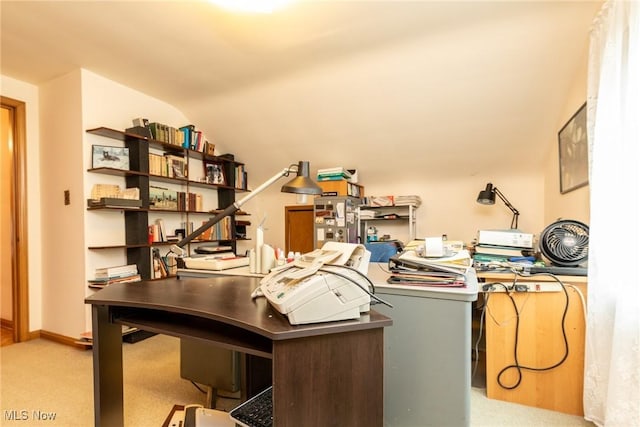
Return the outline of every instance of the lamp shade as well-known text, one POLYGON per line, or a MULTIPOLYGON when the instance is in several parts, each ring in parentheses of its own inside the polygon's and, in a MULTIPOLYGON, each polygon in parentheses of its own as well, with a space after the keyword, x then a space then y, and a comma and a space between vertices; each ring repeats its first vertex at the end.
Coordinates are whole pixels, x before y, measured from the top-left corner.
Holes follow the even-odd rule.
POLYGON ((477 199, 477 202, 481 204, 487 205, 491 205, 495 204, 495 192, 491 183, 488 183, 485 189, 479 192, 477 199))
POLYGON ((281 191, 283 192, 299 194, 321 194, 322 190, 309 176, 309 161, 299 161, 298 165, 297 176, 282 186, 281 191))

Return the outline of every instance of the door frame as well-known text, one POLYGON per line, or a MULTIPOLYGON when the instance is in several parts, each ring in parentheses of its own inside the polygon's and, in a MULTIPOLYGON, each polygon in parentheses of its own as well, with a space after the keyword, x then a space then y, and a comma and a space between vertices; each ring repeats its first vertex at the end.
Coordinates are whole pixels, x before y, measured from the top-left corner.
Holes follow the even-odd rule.
POLYGON ((2 108, 6 108, 12 111, 13 139, 13 175, 12 179, 13 197, 11 201, 12 219, 12 265, 12 280, 13 338, 15 342, 25 341, 29 339, 28 284, 28 247, 27 184, 26 149, 26 107, 24 102, 1 96, 0 101, 2 108))

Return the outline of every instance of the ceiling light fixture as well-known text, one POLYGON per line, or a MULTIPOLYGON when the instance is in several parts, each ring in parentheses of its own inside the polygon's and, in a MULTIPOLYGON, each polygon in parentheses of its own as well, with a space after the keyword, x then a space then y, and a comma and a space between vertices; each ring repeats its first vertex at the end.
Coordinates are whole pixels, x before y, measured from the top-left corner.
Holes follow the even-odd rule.
POLYGON ((225 9, 233 12, 252 13, 272 13, 287 6, 295 0, 208 0, 212 3, 225 9))

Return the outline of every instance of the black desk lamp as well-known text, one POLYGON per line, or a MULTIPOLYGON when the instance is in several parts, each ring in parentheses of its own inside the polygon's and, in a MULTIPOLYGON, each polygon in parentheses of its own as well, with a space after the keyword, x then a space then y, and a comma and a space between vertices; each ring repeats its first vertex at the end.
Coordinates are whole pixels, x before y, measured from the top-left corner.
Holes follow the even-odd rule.
POLYGON ((281 191, 283 192, 299 194, 321 194, 322 190, 314 181, 309 178, 309 161, 299 161, 297 165, 293 164, 279 172, 244 197, 230 205, 213 217, 207 222, 177 243, 171 247, 171 252, 180 257, 184 256, 185 252, 182 248, 206 230, 214 225, 226 217, 232 215, 240 209, 245 203, 268 187, 282 177, 287 177, 292 173, 296 172, 296 177, 282 186, 281 191))
POLYGON ((479 192, 477 199, 478 203, 486 205, 491 205, 495 204, 495 197, 497 193, 497 195, 513 213, 513 217, 511 223, 511 229, 518 229, 518 220, 519 212, 506 198, 498 189, 499 188, 493 186, 492 183, 488 183, 485 189, 479 192))

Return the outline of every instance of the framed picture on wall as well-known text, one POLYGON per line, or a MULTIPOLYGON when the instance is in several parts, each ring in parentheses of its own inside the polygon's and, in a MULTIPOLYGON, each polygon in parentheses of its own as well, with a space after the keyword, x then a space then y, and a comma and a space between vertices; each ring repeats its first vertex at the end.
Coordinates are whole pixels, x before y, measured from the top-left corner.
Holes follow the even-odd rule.
POLYGON ((559 155, 560 192, 564 194, 588 184, 588 148, 586 122, 586 103, 584 103, 562 128, 558 133, 559 155))
POLYGON ((227 181, 224 172, 224 168, 222 163, 210 162, 205 162, 205 172, 206 182, 211 184, 222 185, 227 185, 227 181))

